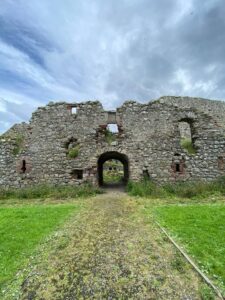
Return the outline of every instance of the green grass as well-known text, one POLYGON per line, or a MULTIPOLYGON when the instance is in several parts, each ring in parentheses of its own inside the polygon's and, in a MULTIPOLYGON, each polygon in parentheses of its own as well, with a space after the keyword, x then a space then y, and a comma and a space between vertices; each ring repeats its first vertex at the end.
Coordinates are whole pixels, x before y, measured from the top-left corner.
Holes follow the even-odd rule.
POLYGON ((42 198, 63 199, 71 198, 86 197, 92 196, 97 194, 101 192, 100 191, 99 189, 89 184, 83 184, 85 185, 77 186, 48 186, 48 185, 29 187, 30 188, 11 189, 7 190, 3 189, 0 190, 0 200, 15 199, 38 199, 42 198))
POLYGON ((149 180, 143 180, 139 182, 129 182, 127 186, 127 190, 130 195, 135 196, 155 198, 172 198, 176 197, 194 199, 201 199, 215 195, 216 196, 225 196, 225 177, 223 177, 211 182, 203 182, 199 181, 191 182, 182 182, 170 183, 160 186, 149 180))
POLYGON ((104 183, 118 183, 122 182, 124 175, 123 177, 123 172, 115 171, 104 171, 103 174, 104 183))
POLYGON ((213 278, 225 289, 225 205, 186 205, 184 206, 165 206, 159 207, 154 210, 156 217, 160 222, 164 226, 176 237, 179 239, 194 259, 201 267, 206 274, 213 278))
POLYGON ((73 212, 79 209, 78 206, 72 205, 37 205, 33 206, 11 207, 0 207, 0 291, 3 285, 11 281, 14 277, 17 271, 22 268, 31 254, 41 241, 47 236, 73 212))

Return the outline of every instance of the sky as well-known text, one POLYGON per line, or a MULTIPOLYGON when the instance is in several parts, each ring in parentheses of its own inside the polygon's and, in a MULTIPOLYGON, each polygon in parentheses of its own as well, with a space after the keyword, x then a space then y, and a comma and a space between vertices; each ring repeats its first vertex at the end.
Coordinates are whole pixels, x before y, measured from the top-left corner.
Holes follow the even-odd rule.
POLYGON ((61 101, 76 102, 91 100, 100 100, 105 109, 114 109, 122 104, 126 100, 132 99, 144 103, 165 95, 188 96, 225 100, 225 0, 84 0, 0 0, 0 132, 4 132, 15 123, 29 120, 33 111, 39 106, 45 105, 51 101, 61 101))

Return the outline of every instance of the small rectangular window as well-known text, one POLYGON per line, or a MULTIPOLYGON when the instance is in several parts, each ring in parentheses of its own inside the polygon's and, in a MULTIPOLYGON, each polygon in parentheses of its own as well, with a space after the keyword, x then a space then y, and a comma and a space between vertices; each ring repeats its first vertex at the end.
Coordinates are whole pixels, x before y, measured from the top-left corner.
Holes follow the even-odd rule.
POLYGON ((71 174, 72 178, 80 180, 84 179, 83 178, 83 170, 81 169, 76 169, 72 171, 71 174))
POLYGON ((108 124, 107 127, 108 131, 110 131, 112 133, 118 133, 119 132, 118 125, 116 124, 108 124))
POLYGON ((76 107, 72 107, 71 109, 71 113, 74 114, 78 113, 77 112, 77 108, 76 107))
POLYGON ((180 164, 178 163, 176 163, 176 172, 180 172, 180 164))

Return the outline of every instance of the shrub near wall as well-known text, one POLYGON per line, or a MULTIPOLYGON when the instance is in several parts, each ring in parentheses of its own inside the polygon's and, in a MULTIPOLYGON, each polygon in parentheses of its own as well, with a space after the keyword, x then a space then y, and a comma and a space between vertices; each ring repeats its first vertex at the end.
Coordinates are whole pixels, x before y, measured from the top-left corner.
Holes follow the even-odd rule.
POLYGON ((0 199, 4 200, 5 199, 32 199, 45 198, 62 199, 71 198, 86 197, 95 195, 102 192, 99 189, 89 184, 85 184, 83 185, 74 187, 72 186, 55 186, 57 187, 45 185, 32 187, 29 188, 13 189, 6 190, 2 189, 0 191, 0 199))
POLYGON ((168 184, 162 186, 158 186, 151 181, 145 179, 139 182, 129 182, 127 188, 128 193, 133 196, 150 197, 173 197, 190 198, 201 197, 203 198, 212 195, 218 195, 225 196, 225 177, 222 177, 217 180, 208 183, 204 182, 180 182, 168 184))

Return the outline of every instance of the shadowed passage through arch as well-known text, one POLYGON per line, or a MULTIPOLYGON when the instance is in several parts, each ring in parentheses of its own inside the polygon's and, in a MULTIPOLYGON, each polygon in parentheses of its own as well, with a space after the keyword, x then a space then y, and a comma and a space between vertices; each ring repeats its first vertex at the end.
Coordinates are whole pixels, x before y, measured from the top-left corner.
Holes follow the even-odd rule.
MULTIPOLYGON (((115 151, 108 151, 110 152, 106 152, 101 155, 100 156, 98 160, 98 180, 99 186, 105 186, 113 184, 115 184, 114 182, 111 183, 106 181, 106 180, 104 177, 104 164, 109 161, 111 162, 115 162, 117 161, 121 163, 122 167, 122 172, 121 181, 116 184, 126 185, 128 181, 129 177, 129 164, 128 159, 126 155, 115 151)), ((120 164, 114 165, 112 165, 112 169, 114 168, 118 168, 118 165, 120 164)))

